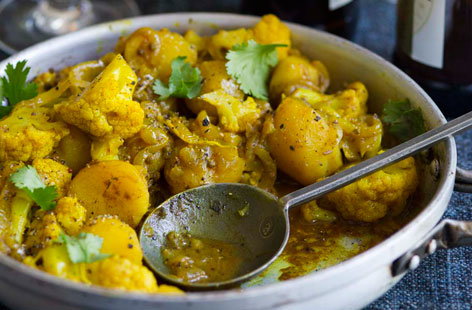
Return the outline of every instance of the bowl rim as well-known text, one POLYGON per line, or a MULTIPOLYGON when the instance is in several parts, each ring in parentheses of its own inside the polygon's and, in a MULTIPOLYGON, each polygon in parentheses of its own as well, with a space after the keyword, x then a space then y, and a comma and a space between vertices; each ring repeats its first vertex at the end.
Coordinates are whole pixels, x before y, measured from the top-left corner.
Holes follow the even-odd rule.
MULTIPOLYGON (((333 278, 338 278, 348 272, 356 274, 353 270, 361 268, 368 261, 374 261, 369 266, 370 270, 387 265, 406 251, 397 245, 402 241, 408 240, 407 236, 413 235, 417 239, 416 243, 428 232, 418 228, 419 224, 435 214, 440 206, 440 202, 444 203, 442 215, 451 196, 454 184, 456 163, 457 163, 455 143, 454 138, 450 137, 444 140, 446 155, 444 159, 444 165, 446 173, 442 174, 436 191, 429 202, 420 213, 398 231, 375 246, 349 259, 331 267, 300 277, 271 284, 244 289, 204 292, 193 292, 182 295, 170 295, 151 293, 142 293, 123 291, 78 283, 57 277, 30 267, 4 254, 0 254, 0 263, 12 271, 31 277, 46 285, 52 285, 62 289, 68 289, 74 293, 87 294, 120 300, 175 303, 188 302, 227 301, 238 299, 272 294, 286 291, 294 286, 300 287, 310 285, 309 283, 315 280, 323 282, 333 278), (381 255, 388 252, 389 256, 381 255)), ((237 19, 241 27, 256 23, 261 17, 256 16, 228 13, 186 12, 147 15, 104 23, 85 28, 76 32, 53 38, 30 47, 0 62, 0 73, 8 63, 33 57, 39 49, 44 51, 47 46, 62 45, 77 38, 93 37, 110 30, 114 25, 126 24, 133 27, 138 26, 152 25, 152 19, 202 19, 211 24, 213 19, 226 18, 237 19)), ((403 79, 425 100, 436 118, 443 124, 447 121, 437 106, 421 87, 402 71, 378 55, 350 41, 322 31, 294 23, 284 22, 291 28, 292 32, 309 32, 341 48, 349 48, 354 52, 363 54, 379 65, 395 74, 395 78, 403 79)), ((364 269, 357 274, 366 273, 364 269)), ((414 243, 408 249, 413 248, 414 243)))

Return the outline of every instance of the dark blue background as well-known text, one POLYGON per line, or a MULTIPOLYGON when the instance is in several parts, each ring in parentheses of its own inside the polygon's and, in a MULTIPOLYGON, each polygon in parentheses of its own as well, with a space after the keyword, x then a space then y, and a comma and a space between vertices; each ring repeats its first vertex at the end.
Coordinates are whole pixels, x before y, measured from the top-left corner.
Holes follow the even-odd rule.
MULTIPOLYGON (((366 308, 369 309, 472 309, 472 248, 460 248, 446 251, 441 251, 425 259, 418 269, 408 274, 392 289, 384 296, 366 308)), ((395 6, 387 1, 381 0, 361 0, 361 11, 357 33, 353 40, 387 59, 391 59, 394 42, 395 14, 395 6)), ((228 11, 237 12, 239 8, 239 0, 214 1, 210 0, 191 1, 187 0, 162 0, 151 6, 151 11, 167 12, 172 11, 228 11)), ((444 217, 462 220, 472 220, 472 194, 454 193, 450 204, 444 217)), ((472 169, 472 131, 456 137, 459 157, 458 162, 464 168, 472 169)), ((7 56, 0 52, 0 60, 7 56)))

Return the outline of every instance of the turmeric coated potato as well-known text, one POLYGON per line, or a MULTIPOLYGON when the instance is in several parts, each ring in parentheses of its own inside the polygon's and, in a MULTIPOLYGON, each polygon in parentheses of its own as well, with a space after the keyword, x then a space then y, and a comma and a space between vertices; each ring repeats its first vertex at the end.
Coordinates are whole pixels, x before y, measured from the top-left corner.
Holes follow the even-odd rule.
POLYGON ((289 95, 299 88, 304 88, 324 92, 329 84, 329 78, 327 70, 321 62, 310 62, 305 58, 301 56, 297 56, 293 55, 281 60, 275 68, 271 78, 269 86, 271 102, 276 103, 280 102, 282 94, 289 95))
POLYGON ((240 158, 236 147, 226 147, 195 145, 175 145, 175 149, 170 159, 166 163, 165 170, 165 177, 172 190, 173 193, 178 193, 185 190, 207 184, 213 183, 240 182, 244 168, 244 160, 240 158))
POLYGON ((116 48, 116 52, 121 53, 132 68, 136 71, 138 76, 142 78, 147 75, 151 75, 155 78, 157 78, 166 82, 171 74, 171 64, 172 60, 179 56, 183 56, 187 57, 186 62, 194 65, 197 59, 197 49, 178 33, 172 32, 165 28, 160 30, 154 30, 148 27, 144 27, 137 30, 129 36, 121 39, 116 48))
POLYGON ((328 122, 328 119, 307 104, 300 100, 289 97, 286 97, 275 111, 273 122, 274 127, 273 131, 268 137, 268 142, 271 154, 276 161, 278 168, 290 176, 303 185, 307 185, 315 182, 319 179, 327 176, 333 173, 341 167, 343 163, 339 144, 342 137, 342 131, 338 125, 328 122))
POLYGON ((137 235, 135 230, 125 223, 120 220, 119 218, 110 216, 101 216, 91 220, 83 229, 83 232, 94 234, 103 238, 103 242, 101 250, 101 253, 120 256, 129 259, 132 263, 141 264, 143 255, 137 235))
POLYGON ((86 208, 88 217, 100 215, 117 215, 120 219, 134 228, 138 225, 143 215, 147 212, 149 205, 149 195, 146 181, 138 169, 134 166, 127 162, 117 160, 100 162, 89 166, 81 170, 74 178, 71 183, 70 188, 69 195, 77 198, 81 205, 86 208))

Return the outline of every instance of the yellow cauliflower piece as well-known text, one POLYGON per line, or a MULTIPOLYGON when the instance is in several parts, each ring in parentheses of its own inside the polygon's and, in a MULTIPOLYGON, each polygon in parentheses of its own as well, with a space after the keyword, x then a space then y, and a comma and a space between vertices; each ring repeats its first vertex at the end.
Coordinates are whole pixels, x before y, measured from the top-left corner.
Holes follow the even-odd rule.
POLYGON ((55 243, 41 250, 38 254, 33 257, 29 256, 23 262, 31 267, 36 268, 58 277, 89 284, 91 282, 87 279, 86 268, 87 264, 81 263, 75 264, 71 262, 65 245, 55 243))
POLYGON ((291 95, 308 103, 314 108, 325 112, 331 115, 336 115, 345 119, 354 118, 367 114, 367 106, 368 92, 364 84, 360 82, 355 82, 348 85, 345 90, 340 91, 334 94, 324 94, 314 90, 302 89, 298 89, 291 95))
POLYGON ((249 97, 243 101, 227 93, 223 90, 218 90, 203 95, 198 98, 205 101, 216 108, 219 118, 220 126, 225 129, 231 132, 244 132, 248 126, 252 124, 257 119, 261 112, 253 98, 249 97))
POLYGON ((345 187, 326 195, 322 199, 318 201, 319 205, 326 208, 334 208, 346 219, 367 222, 373 222, 382 218, 389 214, 393 216, 397 215, 403 211, 411 194, 414 192, 418 184, 418 176, 414 158, 410 157, 400 162, 394 164, 345 187))
MULTIPOLYGON (((209 61, 204 61, 198 65, 203 79, 201 94, 205 94, 220 90, 221 90, 238 99, 244 99, 244 93, 239 89, 239 85, 229 75, 226 70, 225 61, 221 60, 211 60, 209 61)), ((193 99, 186 99, 186 104, 193 112, 197 114, 204 109, 211 116, 217 116, 216 108, 206 102, 206 101, 199 98, 195 98, 193 99)))
POLYGON ((37 210, 34 215, 32 221, 28 230, 26 234, 25 245, 29 253, 37 253, 37 251, 53 244, 53 242, 57 240, 62 232, 61 228, 54 213, 50 211, 37 210))
POLYGON ((92 284, 93 284, 105 287, 125 290, 146 292, 151 293, 158 291, 158 287, 157 282, 152 272, 148 269, 140 264, 136 264, 125 258, 117 256, 114 256, 88 265, 88 278, 92 284))
POLYGON ((36 169, 42 180, 47 186, 56 186, 58 194, 61 196, 66 192, 71 181, 72 175, 71 169, 65 166, 54 160, 50 159, 35 159, 32 164, 35 169, 36 169))
POLYGON ((113 61, 103 70, 81 94, 74 96, 55 106, 56 110, 66 122, 76 126, 88 133, 96 137, 102 137, 111 135, 126 138, 130 137, 136 133, 141 129, 144 117, 144 113, 139 103, 132 100, 132 97, 137 80, 137 76, 121 55, 117 55, 113 61))
POLYGON ((87 210, 80 204, 76 198, 72 197, 62 197, 58 202, 54 212, 58 221, 64 230, 68 235, 75 235, 79 233, 86 220, 87 210))
POLYGON ((208 51, 212 58, 216 60, 225 60, 226 52, 231 49, 234 45, 239 44, 245 43, 249 40, 254 39, 254 35, 252 29, 239 28, 241 29, 229 30, 221 30, 216 34, 208 38, 208 51))
POLYGON ((290 29, 273 14, 269 14, 263 16, 260 20, 253 28, 254 38, 258 43, 265 44, 286 44, 288 47, 281 47, 277 48, 278 55, 279 61, 287 57, 288 51, 291 45, 290 33, 290 29))
POLYGON ((62 122, 52 120, 51 109, 34 105, 29 101, 24 101, 17 104, 10 115, 0 120, 0 162, 10 160, 27 161, 49 155, 63 137, 69 134, 69 130, 66 124, 62 122))

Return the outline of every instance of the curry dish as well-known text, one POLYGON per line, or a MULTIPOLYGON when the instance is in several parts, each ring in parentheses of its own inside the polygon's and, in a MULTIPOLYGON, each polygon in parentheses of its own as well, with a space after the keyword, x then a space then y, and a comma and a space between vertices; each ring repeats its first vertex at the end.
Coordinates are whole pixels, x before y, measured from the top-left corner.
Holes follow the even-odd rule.
MULTIPOLYGON (((317 181, 382 152, 384 129, 381 119, 367 110, 368 91, 362 81, 347 81, 344 88, 327 92, 330 80, 328 70, 320 61, 309 59, 292 45, 289 28, 274 15, 266 15, 251 29, 221 30, 210 36, 202 36, 191 30, 181 34, 164 29, 142 28, 120 38, 114 50, 99 59, 87 61, 58 71, 51 70, 36 76, 37 96, 19 102, 0 121, 0 248, 2 252, 34 268, 65 279, 103 287, 162 294, 183 294, 179 288, 162 284, 143 263, 143 255, 136 232, 144 216, 165 199, 184 190, 215 182, 240 182, 250 184, 279 195, 317 181)), ((403 225, 409 199, 417 188, 419 171, 414 158, 408 158, 291 212, 292 231, 289 243, 282 257, 292 265, 283 270, 280 280, 305 274, 314 269, 309 264, 332 256, 334 238, 341 236, 355 238, 367 231, 373 236, 366 244, 339 258, 344 260, 379 242, 403 225)), ((175 247, 167 249, 168 259, 185 259, 185 253, 198 249, 212 257, 211 242, 181 236, 175 247), (189 242, 194 242, 186 251, 176 251, 189 242)), ((211 268, 211 262, 205 261, 202 268, 211 268)), ((194 273, 185 277, 199 276, 194 273)))

